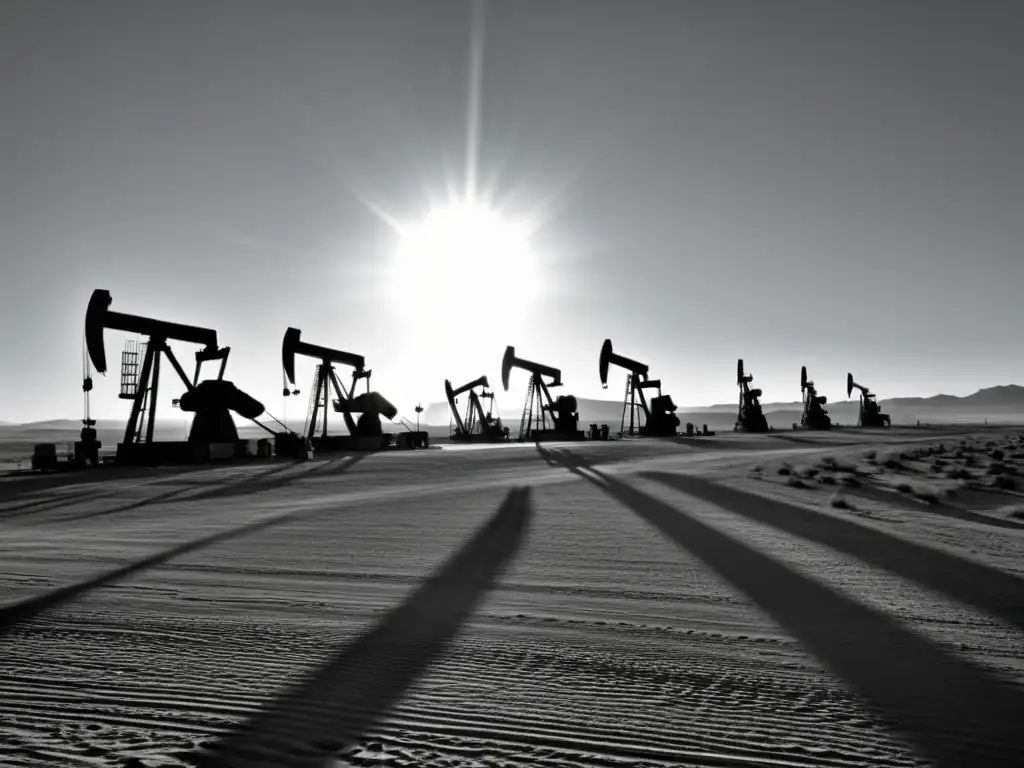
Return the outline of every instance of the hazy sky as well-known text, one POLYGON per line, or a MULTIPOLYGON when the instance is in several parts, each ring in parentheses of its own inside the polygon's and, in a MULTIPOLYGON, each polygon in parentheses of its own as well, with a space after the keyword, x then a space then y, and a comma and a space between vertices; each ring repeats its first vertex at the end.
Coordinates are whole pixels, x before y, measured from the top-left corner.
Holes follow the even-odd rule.
MULTIPOLYGON (((622 372, 602 396, 596 366, 602 340, 648 364, 680 406, 728 402, 735 396, 735 359, 742 355, 768 401, 799 399, 799 365, 807 364, 823 395, 842 400, 847 369, 883 396, 969 393, 982 386, 1024 382, 1019 305, 1024 282, 1024 5, 1019 2, 751 2, 490 0, 484 18, 477 185, 509 219, 542 222, 530 239, 542 275, 524 288, 516 271, 496 275, 482 263, 473 313, 452 325, 458 297, 429 302, 398 295, 389 276, 399 238, 378 213, 413 223, 466 179, 472 11, 467 1, 286 2, 4 1, 0 4, 0 349, 0 420, 79 417, 83 312, 94 287, 111 291, 114 310, 213 327, 233 350, 227 376, 281 414, 280 343, 287 326, 298 326, 307 340, 366 355, 376 388, 401 406, 442 399, 444 377, 460 383, 485 373, 497 384, 502 350, 510 342, 527 358, 562 368, 568 393, 619 398, 622 372), (520 295, 539 284, 544 289, 529 301, 520 295)), ((97 381, 92 404, 100 417, 125 417, 129 405, 116 399, 121 333, 107 332, 109 375, 97 381)), ((289 416, 304 410, 314 363, 302 360, 289 416)), ((521 403, 527 378, 519 373, 500 404, 521 403)), ((194 346, 171 344, 190 371, 194 346)), ((162 393, 162 412, 182 388, 172 383, 162 393)))

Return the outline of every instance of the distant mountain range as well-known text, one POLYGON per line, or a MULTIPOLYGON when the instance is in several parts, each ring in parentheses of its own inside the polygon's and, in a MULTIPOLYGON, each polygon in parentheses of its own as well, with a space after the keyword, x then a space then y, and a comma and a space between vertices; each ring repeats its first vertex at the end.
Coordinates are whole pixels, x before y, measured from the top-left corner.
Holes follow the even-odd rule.
MULTIPOLYGON (((917 421, 932 423, 978 422, 986 420, 1024 424, 1024 386, 1007 385, 982 389, 965 397, 941 394, 928 397, 894 398, 880 401, 883 410, 890 414, 894 423, 912 424, 917 421)), ((61 419, 23 423, 0 422, 0 439, 11 441, 42 439, 57 440, 74 440, 82 426, 79 420, 61 419)), ((717 430, 732 429, 738 405, 731 403, 681 409, 677 412, 683 425, 690 422, 717 430)), ((622 419, 623 405, 621 401, 577 398, 581 426, 585 429, 590 423, 608 424, 617 430, 622 419)), ((770 424, 776 428, 788 428, 801 417, 802 402, 762 403, 770 424)), ((435 402, 426 406, 420 420, 422 427, 434 434, 446 433, 451 419, 447 402, 435 402)), ((852 400, 826 404, 834 422, 849 425, 856 423, 860 401, 852 400)), ((185 439, 185 422, 181 419, 158 420, 156 431, 159 439, 185 439)), ((116 440, 125 427, 125 419, 98 419, 97 429, 103 442, 116 440)), ((517 432, 523 406, 500 408, 500 417, 517 432)), ((265 431, 240 419, 236 420, 241 437, 252 438, 269 436, 265 431)), ((300 429, 297 419, 291 426, 300 429)), ((393 429, 403 429, 397 423, 393 429)), ((459 408, 465 407, 460 398, 459 408)))

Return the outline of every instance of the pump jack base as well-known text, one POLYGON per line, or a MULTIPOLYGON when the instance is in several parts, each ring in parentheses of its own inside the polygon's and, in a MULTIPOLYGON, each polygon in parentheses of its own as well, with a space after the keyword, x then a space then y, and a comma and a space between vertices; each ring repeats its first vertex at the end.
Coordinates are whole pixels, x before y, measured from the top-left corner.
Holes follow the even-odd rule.
POLYGON ((578 430, 567 432, 562 432, 551 430, 532 430, 528 437, 524 439, 524 442, 547 442, 570 441, 581 441, 586 439, 585 432, 578 430))
POLYGON ((210 443, 193 441, 156 441, 148 443, 118 443, 115 462, 119 465, 148 466, 198 464, 214 461, 246 458, 269 457, 271 452, 269 440, 237 440, 239 441, 210 443))
POLYGON ((429 440, 428 433, 424 431, 419 432, 387 433, 379 435, 362 436, 348 435, 333 435, 313 437, 311 441, 314 452, 323 453, 345 451, 379 451, 393 449, 404 450, 429 447, 429 440))

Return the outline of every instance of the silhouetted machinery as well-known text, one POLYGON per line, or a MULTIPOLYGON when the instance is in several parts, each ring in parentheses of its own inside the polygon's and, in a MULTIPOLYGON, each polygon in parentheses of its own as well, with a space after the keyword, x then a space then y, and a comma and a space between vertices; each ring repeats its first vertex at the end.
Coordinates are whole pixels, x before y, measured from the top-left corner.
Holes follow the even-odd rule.
POLYGON ((660 380, 648 379, 649 366, 614 353, 611 340, 606 338, 601 349, 599 363, 599 371, 602 387, 607 388, 608 368, 613 364, 626 370, 627 374, 622 416, 619 434, 660 437, 676 435, 680 420, 675 413, 676 407, 669 395, 662 395, 660 380), (652 398, 649 407, 644 393, 645 389, 657 389, 657 395, 652 398), (627 410, 629 414, 629 422, 628 433, 625 425, 627 410), (644 416, 644 424, 639 424, 641 411, 644 416))
POLYGON ((494 393, 488 391, 489 383, 485 375, 454 390, 450 381, 445 379, 445 391, 456 430, 449 436, 454 442, 507 442, 509 438, 509 429, 503 426, 499 417, 493 417, 494 393), (457 405, 457 396, 468 392, 466 411, 464 415, 459 412, 457 405), (484 411, 482 400, 488 400, 488 409, 484 411), (477 387, 481 388, 480 394, 475 391, 477 387))
POLYGON ((383 431, 380 416, 393 421, 397 414, 397 408, 379 393, 370 389, 371 370, 366 369, 363 356, 302 341, 300 329, 290 327, 285 332, 282 347, 282 364, 287 383, 282 393, 286 396, 300 394, 295 387, 295 359, 297 355, 311 358, 318 361, 312 387, 305 429, 305 435, 316 451, 361 450, 374 450, 395 447, 409 448, 428 445, 426 432, 403 433, 398 436, 383 431), (329 402, 335 412, 340 414, 348 432, 346 435, 329 435, 328 428, 329 402), (353 368, 351 387, 346 390, 335 372, 335 365, 344 365, 353 368), (361 379, 366 380, 366 391, 356 396, 356 386, 361 379), (336 396, 332 401, 331 394, 332 387, 336 396))
MULTIPOLYGON (((122 444, 117 445, 117 462, 137 464, 188 463, 210 459, 214 455, 236 455, 242 450, 231 412, 254 421, 264 413, 264 405, 223 379, 230 348, 217 346, 217 331, 110 311, 111 294, 104 290, 94 290, 88 306, 85 325, 85 340, 89 358, 98 373, 106 375, 107 368, 103 333, 105 328, 149 337, 145 342, 128 341, 122 355, 120 398, 133 401, 122 444), (159 442, 153 440, 157 407, 162 355, 166 358, 187 388, 180 399, 181 410, 195 413, 187 442, 159 442), (203 346, 195 355, 196 363, 193 379, 189 379, 168 344, 169 339, 203 346), (199 380, 202 364, 209 361, 221 361, 217 379, 199 380)), ((91 390, 91 380, 87 378, 84 389, 91 390)))
POLYGON ((867 387, 861 385, 854 381, 852 373, 848 373, 847 382, 847 393, 849 398, 854 388, 860 390, 860 404, 858 426, 863 427, 890 427, 891 423, 890 416, 882 412, 874 394, 869 391, 867 387))
POLYGON ((769 431, 768 423, 762 409, 759 398, 763 394, 760 388, 750 388, 749 384, 753 381, 753 374, 745 374, 743 360, 738 358, 737 373, 737 381, 739 388, 739 402, 737 420, 733 431, 760 433, 769 431))
POLYGON ((553 400, 548 389, 562 386, 560 370, 518 358, 513 346, 507 346, 502 363, 502 381, 504 390, 508 392, 510 371, 515 367, 529 372, 530 378, 518 438, 520 442, 530 439, 535 441, 558 440, 584 440, 584 433, 578 429, 577 399, 571 395, 561 395, 553 400), (543 381, 545 376, 551 378, 550 382, 543 381), (551 427, 548 426, 548 413, 551 419, 551 427))
POLYGON ((805 429, 814 430, 826 430, 831 429, 832 423, 827 411, 824 406, 827 402, 827 397, 818 395, 813 381, 808 379, 806 366, 802 366, 801 373, 801 388, 804 403, 800 426, 805 429))

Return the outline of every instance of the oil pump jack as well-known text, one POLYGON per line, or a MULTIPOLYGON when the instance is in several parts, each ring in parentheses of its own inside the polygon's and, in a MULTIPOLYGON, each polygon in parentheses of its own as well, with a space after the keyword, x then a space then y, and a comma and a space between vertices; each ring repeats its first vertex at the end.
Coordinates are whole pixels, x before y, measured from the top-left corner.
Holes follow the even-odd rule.
POLYGON ((827 411, 823 406, 827 403, 827 397, 818 395, 813 381, 808 379, 806 366, 802 366, 801 373, 801 390, 803 394, 803 411, 800 425, 802 429, 817 430, 826 430, 831 429, 832 423, 827 411))
POLYGON ((502 363, 502 383, 505 391, 509 391, 509 378, 512 368, 519 368, 531 373, 518 438, 521 443, 529 438, 536 441, 557 440, 584 440, 584 434, 578 427, 577 399, 571 395, 560 395, 553 400, 548 389, 562 386, 560 370, 516 357, 514 346, 506 347, 502 363), (550 414, 552 425, 549 429, 547 414, 550 414), (551 378, 550 382, 543 381, 545 376, 551 378))
POLYGON ((450 437, 454 442, 508 442, 509 429, 503 426, 499 417, 493 417, 494 393, 488 390, 489 384, 487 376, 482 376, 454 390, 450 381, 445 379, 445 390, 448 402, 455 425, 455 431, 450 437), (468 393, 468 402, 464 416, 459 412, 456 398, 462 393, 468 393), (488 400, 488 409, 484 411, 482 400, 488 400), (479 386, 482 391, 478 394, 474 389, 479 386))
POLYGON ((762 410, 759 398, 763 394, 760 388, 750 388, 749 384, 753 381, 753 374, 745 374, 743 359, 738 359, 737 372, 737 381, 739 388, 739 403, 737 419, 734 430, 756 433, 769 432, 767 420, 762 410))
POLYGON ((849 398, 854 388, 860 390, 860 404, 858 426, 863 427, 890 427, 891 423, 890 416, 882 412, 874 394, 869 391, 867 387, 861 385, 854 381, 852 373, 848 373, 847 380, 847 393, 849 398))
MULTIPOLYGON (((301 329, 290 327, 285 332, 282 347, 282 363, 286 380, 283 396, 297 395, 301 392, 295 386, 295 357, 299 355, 318 360, 312 388, 307 417, 306 436, 316 451, 359 450, 376 450, 391 447, 394 435, 384 432, 380 420, 381 415, 391 421, 397 416, 397 408, 379 393, 370 389, 371 370, 365 368, 364 356, 301 341, 301 329), (348 431, 348 435, 329 435, 328 428, 329 402, 335 412, 340 414, 348 431), (345 365, 353 369, 351 386, 347 390, 339 379, 334 365, 345 365), (366 391, 356 396, 356 386, 361 379, 366 380, 366 391), (336 397, 332 401, 331 394, 332 387, 336 397)), ((414 432, 408 447, 426 444, 426 432, 414 432)), ((405 448, 408 440, 404 437, 396 443, 405 448)))
MULTIPOLYGON (((265 412, 262 404, 223 379, 230 348, 218 346, 217 334, 214 330, 110 311, 112 297, 108 291, 98 289, 93 292, 86 312, 85 339, 88 356, 97 372, 105 375, 107 368, 103 332, 108 329, 148 336, 147 342, 128 341, 122 355, 120 399, 131 400, 133 404, 122 442, 117 447, 117 463, 144 464, 194 462, 209 458, 210 444, 239 444, 238 434, 230 411, 254 421, 265 412), (160 378, 161 356, 166 357, 187 389, 179 401, 181 410, 195 413, 187 442, 158 442, 153 439, 160 378), (169 339, 203 346, 195 355, 196 365, 193 379, 189 379, 168 344, 169 339), (221 361, 217 379, 199 380, 202 364, 209 361, 221 361)), ((84 389, 91 390, 91 379, 87 378, 84 389)))
POLYGON ((601 349, 599 363, 599 371, 602 387, 606 389, 609 365, 613 364, 628 371, 623 406, 623 412, 619 436, 636 434, 655 437, 675 436, 680 422, 670 395, 662 395, 660 380, 648 378, 649 366, 614 353, 611 340, 606 338, 601 349), (649 406, 643 390, 657 388, 657 395, 653 397, 649 406), (625 423, 627 409, 629 413, 629 427, 627 432, 625 423), (639 424, 640 412, 644 413, 644 424, 639 424))

